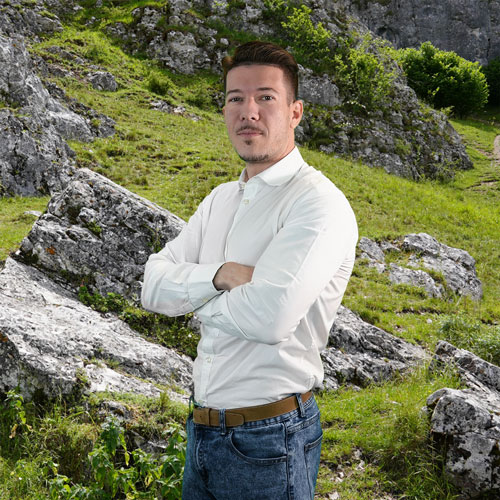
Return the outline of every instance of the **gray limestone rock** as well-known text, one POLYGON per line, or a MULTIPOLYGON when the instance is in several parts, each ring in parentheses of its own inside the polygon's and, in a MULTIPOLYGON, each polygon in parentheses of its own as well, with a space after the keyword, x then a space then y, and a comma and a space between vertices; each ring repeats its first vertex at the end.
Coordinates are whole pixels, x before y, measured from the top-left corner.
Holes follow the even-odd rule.
POLYGON ((467 59, 485 64, 500 55, 500 3, 495 1, 473 0, 444 0, 439 2, 404 0, 392 0, 372 2, 367 0, 355 1, 343 0, 337 3, 365 22, 374 33, 389 40, 398 48, 419 46, 422 42, 429 41, 442 50, 453 51, 467 59))
POLYGON ((433 237, 425 233, 405 235, 401 240, 376 242, 365 237, 360 238, 357 248, 361 251, 360 258, 368 259, 370 266, 374 267, 381 273, 387 271, 387 267, 384 263, 385 259, 385 252, 411 252, 410 257, 405 267, 392 262, 388 267, 389 278, 394 284, 402 283, 424 288, 429 296, 442 298, 445 292, 443 285, 439 283, 427 272, 421 269, 410 269, 423 267, 425 269, 442 273, 446 286, 454 292, 463 295, 467 295, 476 300, 480 299, 482 295, 482 286, 475 269, 475 260, 467 251, 442 244, 433 237))
MULTIPOLYGON (((55 32, 62 31, 62 26, 59 18, 48 13, 48 4, 55 1, 46 2, 38 0, 28 5, 23 0, 11 0, 2 3, 0 15, 0 32, 8 36, 21 35, 23 36, 36 37, 43 34, 51 34, 55 32)), ((66 3, 73 3, 71 0, 66 3)))
POLYGON ((431 297, 443 298, 444 289, 442 285, 436 282, 429 274, 424 271, 411 269, 399 266, 393 263, 391 263, 389 267, 389 278, 391 282, 398 284, 409 284, 417 287, 424 288, 428 295, 431 297))
POLYGON ((360 237, 358 244, 358 249, 362 252, 360 257, 375 260, 381 262, 385 262, 385 256, 384 252, 378 244, 374 241, 366 237, 360 237))
POLYGON ((210 68, 211 61, 205 48, 198 46, 193 34, 188 32, 186 33, 179 31, 171 31, 167 33, 165 41, 161 36, 155 37, 150 43, 147 50, 148 56, 161 62, 167 67, 175 71, 186 74, 192 74, 201 69, 210 68))
POLYGON ((108 135, 114 124, 102 116, 91 117, 87 107, 80 114, 67 107, 52 96, 33 71, 33 64, 21 38, 8 38, 0 34, 0 104, 2 104, 0 111, 0 196, 51 194, 62 189, 73 171, 74 154, 66 144, 65 139, 88 141, 99 135, 108 135))
POLYGON ((88 78, 94 88, 98 90, 109 91, 116 91, 118 87, 117 83, 114 76, 110 73, 105 71, 99 71, 89 74, 88 78))
POLYGON ((328 75, 316 76, 314 75, 312 70, 303 67, 299 65, 299 97, 311 103, 324 105, 334 107, 342 103, 340 96, 339 89, 328 75))
POLYGON ((103 294, 110 292, 118 293, 132 300, 138 300, 144 266, 150 254, 161 249, 165 243, 177 235, 184 223, 180 218, 119 186, 106 178, 87 169, 79 169, 65 189, 52 198, 45 213, 38 220, 22 243, 18 257, 64 281, 71 280, 74 288, 84 281, 93 290, 103 294))
POLYGON ((31 115, 45 127, 52 125, 65 139, 75 139, 89 142, 92 138, 92 134, 85 120, 80 116, 72 112, 53 98, 33 71, 33 64, 21 38, 9 39, 0 35, 0 95, 6 103, 15 109, 22 115, 31 115))
POLYGON ((500 452, 500 368, 485 361, 466 350, 459 349, 442 340, 438 345, 431 366, 433 370, 450 364, 455 367, 467 388, 462 390, 444 388, 432 394, 426 402, 431 414, 431 431, 435 439, 442 447, 445 458, 445 469, 452 483, 459 487, 469 499, 484 494, 500 493, 500 463, 498 459, 500 452))
POLYGON ((148 342, 112 314, 103 315, 83 305, 74 295, 53 282, 42 272, 8 258, 5 267, 0 274, 0 386, 0 392, 5 392, 18 386, 26 397, 42 394, 49 398, 91 391, 133 392, 149 395, 158 395, 160 391, 155 384, 180 388, 188 392, 191 384, 191 361, 170 349, 148 342))
POLYGON ((19 116, 11 109, 0 109, 0 196, 11 196, 15 195, 28 196, 48 194, 61 190, 68 181, 73 167, 73 152, 51 125, 44 129, 41 122, 36 133, 32 128, 35 124, 34 120, 19 116))
POLYGON ((417 254, 417 258, 413 262, 416 266, 421 265, 425 268, 440 272, 444 275, 447 285, 455 292, 462 295, 467 295, 478 301, 482 296, 482 286, 480 281, 477 277, 475 269, 475 260, 467 251, 449 246, 438 242, 435 238, 425 233, 418 234, 410 234, 405 236, 402 245, 403 250, 411 251, 417 254))
POLYGON ((330 332, 328 347, 322 352, 322 356, 325 372, 325 379, 324 384, 326 389, 336 389, 342 384, 354 385, 363 387, 375 382, 379 382, 389 378, 397 373, 402 373, 415 366, 421 364, 427 359, 427 355, 423 349, 391 335, 383 330, 362 320, 359 316, 345 307, 341 306, 330 332))

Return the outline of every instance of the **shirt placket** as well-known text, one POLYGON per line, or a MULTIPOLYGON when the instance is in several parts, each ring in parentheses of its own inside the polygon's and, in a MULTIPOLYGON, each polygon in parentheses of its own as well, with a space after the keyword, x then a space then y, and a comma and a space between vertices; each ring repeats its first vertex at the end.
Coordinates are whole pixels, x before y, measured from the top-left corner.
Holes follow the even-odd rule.
POLYGON ((239 222, 252 206, 256 199, 257 195, 259 191, 258 179, 254 178, 246 182, 243 191, 243 195, 237 210, 234 217, 233 222, 227 236, 225 244, 224 254, 224 258, 227 259, 228 251, 228 246, 234 229, 239 222))
MULTIPOLYGON (((200 399, 199 403, 205 405, 207 401, 207 393, 210 382, 211 373, 216 360, 216 354, 214 348, 215 339, 219 336, 218 330, 206 329, 208 330, 204 336, 202 348, 203 356, 203 360, 200 373, 200 382, 199 389, 200 399)), ((225 244, 224 257, 226 260, 228 244, 233 229, 250 208, 256 197, 259 188, 257 178, 252 181, 249 181, 244 185, 242 198, 234 217, 233 222, 227 236, 225 244)))

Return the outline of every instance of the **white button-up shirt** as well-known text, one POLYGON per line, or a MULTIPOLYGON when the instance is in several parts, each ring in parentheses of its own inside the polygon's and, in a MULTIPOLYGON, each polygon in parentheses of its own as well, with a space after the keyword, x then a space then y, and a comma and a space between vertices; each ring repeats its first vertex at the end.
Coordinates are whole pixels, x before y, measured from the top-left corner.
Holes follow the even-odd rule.
POLYGON ((245 182, 245 170, 237 181, 219 185, 205 198, 176 239, 169 242, 163 250, 149 257, 145 272, 142 300, 144 308, 171 316, 194 312, 202 324, 197 357, 194 364, 195 399, 198 404, 215 408, 234 408, 268 403, 321 385, 323 374, 320 352, 326 345, 329 332, 352 270, 358 233, 355 217, 345 196, 324 175, 305 163, 296 147, 291 153, 277 163, 245 182), (255 267, 252 281, 229 291, 218 291, 211 282, 220 266, 229 261, 255 267))

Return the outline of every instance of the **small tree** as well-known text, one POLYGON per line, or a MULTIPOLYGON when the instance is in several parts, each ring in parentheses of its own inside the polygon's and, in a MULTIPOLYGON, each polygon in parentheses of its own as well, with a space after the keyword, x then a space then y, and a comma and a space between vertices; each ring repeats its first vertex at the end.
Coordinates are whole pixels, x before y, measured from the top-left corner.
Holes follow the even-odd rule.
POLYGON ((488 104, 495 106, 500 105, 500 58, 496 58, 490 61, 488 65, 483 67, 482 70, 486 77, 489 88, 489 99, 488 104))
POLYGON ((402 62, 403 68, 407 76, 409 85, 413 88, 419 97, 427 101, 436 108, 452 108, 454 113, 459 116, 466 116, 475 111, 482 109, 488 100, 488 84, 479 64, 468 61, 459 56, 454 52, 443 51, 436 48, 429 42, 424 42, 419 49, 405 49, 401 51, 402 62))

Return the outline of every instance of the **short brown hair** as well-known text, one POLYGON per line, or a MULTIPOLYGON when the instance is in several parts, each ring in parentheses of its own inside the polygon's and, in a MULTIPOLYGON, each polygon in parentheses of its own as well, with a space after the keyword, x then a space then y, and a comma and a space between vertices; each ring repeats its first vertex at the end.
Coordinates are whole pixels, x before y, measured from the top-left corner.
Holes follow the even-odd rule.
POLYGON ((222 64, 224 75, 224 89, 226 89, 227 73, 232 69, 238 66, 258 64, 277 66, 283 70, 285 78, 289 82, 292 92, 292 102, 298 98, 298 66, 293 56, 287 51, 278 45, 270 42, 252 41, 239 46, 236 50, 233 56, 228 56, 224 57, 222 64))

